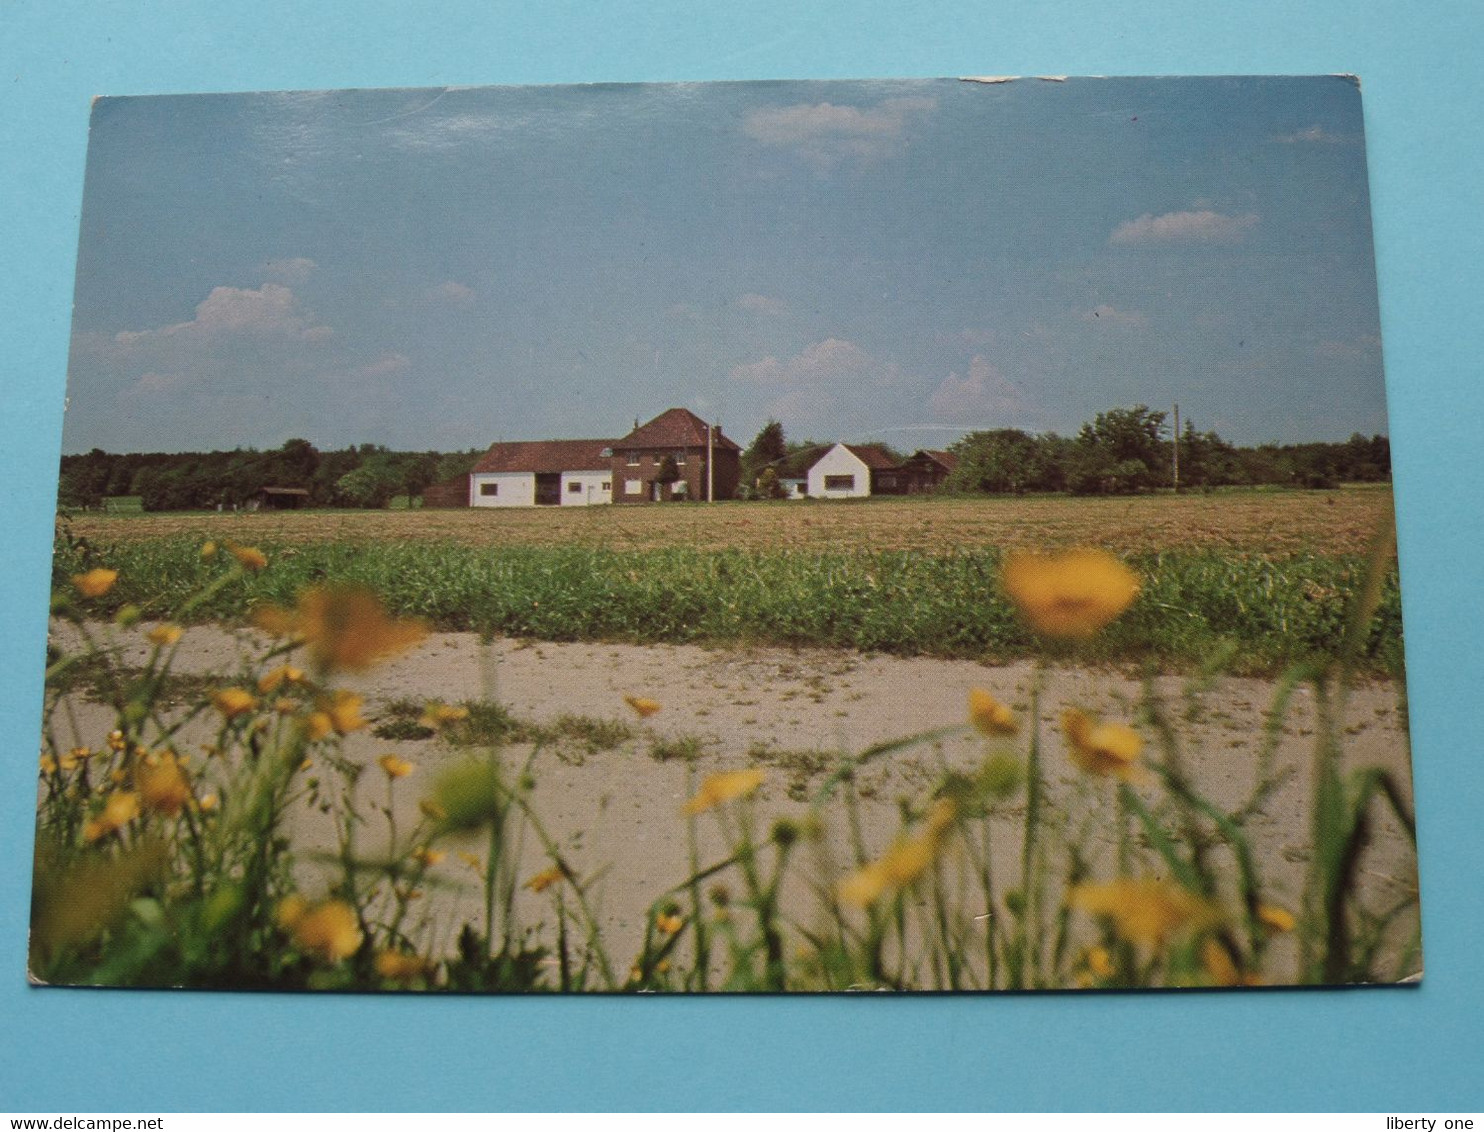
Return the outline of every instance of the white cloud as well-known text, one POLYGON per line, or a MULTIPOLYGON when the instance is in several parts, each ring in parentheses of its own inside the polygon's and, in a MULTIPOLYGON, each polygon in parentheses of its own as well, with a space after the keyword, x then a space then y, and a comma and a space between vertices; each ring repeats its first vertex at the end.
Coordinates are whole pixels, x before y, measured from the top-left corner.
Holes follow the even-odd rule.
POLYGON ((1351 360, 1376 357, 1381 348, 1381 341, 1378 335, 1364 334, 1347 340, 1333 339, 1322 340, 1314 346, 1314 352, 1319 356, 1336 359, 1351 360))
POLYGON ((371 377, 387 375, 405 370, 411 365, 410 357, 399 352, 385 352, 372 362, 362 367, 359 372, 362 376, 371 377))
POLYGON ((429 297, 437 301, 460 307, 470 306, 475 298, 475 293, 470 287, 453 280, 448 280, 430 289, 429 297))
POLYGON ((964 378, 952 372, 930 397, 930 408, 940 417, 958 420, 972 420, 979 424, 990 425, 1019 419, 1026 407, 1022 394, 1000 370, 980 354, 973 358, 964 378))
POLYGON ((1239 241, 1260 221, 1257 213, 1227 215, 1208 209, 1193 211, 1178 211, 1158 215, 1146 214, 1118 225, 1109 237, 1110 244, 1121 246, 1140 246, 1178 244, 1231 244, 1239 241))
POLYGON ((821 167, 829 167, 846 160, 872 161, 891 154, 899 149, 908 126, 918 117, 936 109, 936 98, 911 96, 884 100, 877 106, 864 108, 823 102, 753 110, 744 120, 743 131, 749 137, 765 145, 789 149, 821 167))
POLYGON ((1122 310, 1110 304, 1102 304, 1082 313, 1081 318, 1085 321, 1101 326, 1125 328, 1141 328, 1148 325, 1148 317, 1144 312, 1136 310, 1122 310))
POLYGON ((734 380, 768 385, 811 386, 847 377, 865 377, 883 368, 862 349, 849 341, 831 338, 809 346, 793 357, 782 361, 771 355, 757 362, 734 367, 730 375, 734 380))
POLYGON ((177 389, 186 383, 186 379, 183 375, 161 373, 150 371, 141 375, 138 380, 127 392, 137 394, 165 393, 177 389))
POLYGON ((275 281, 291 285, 302 285, 313 273, 317 267, 316 261, 305 257, 293 257, 271 260, 264 263, 261 270, 264 276, 275 281))
POLYGON ((118 331, 113 340, 117 346, 134 349, 173 339, 192 341, 214 341, 226 338, 248 336, 257 338, 312 342, 322 341, 332 336, 332 328, 319 324, 300 307, 291 289, 280 284, 267 283, 257 290, 223 286, 214 288, 196 307, 194 319, 154 329, 118 331))
POLYGON ((756 313, 777 316, 786 312, 787 306, 782 300, 757 293, 750 292, 742 295, 736 300, 736 305, 741 309, 756 313))
POLYGON ((1353 140, 1349 135, 1337 134, 1325 130, 1320 124, 1316 124, 1290 133, 1273 136, 1273 140, 1282 144, 1344 144, 1353 140))

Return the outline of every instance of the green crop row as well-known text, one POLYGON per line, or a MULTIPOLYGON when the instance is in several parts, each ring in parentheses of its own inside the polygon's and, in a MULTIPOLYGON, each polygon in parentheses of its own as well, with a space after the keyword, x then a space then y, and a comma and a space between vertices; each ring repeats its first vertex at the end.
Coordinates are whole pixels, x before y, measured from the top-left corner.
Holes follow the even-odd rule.
MULTIPOLYGON (((260 603, 292 605, 300 590, 328 579, 372 586, 398 615, 422 617, 438 629, 562 641, 606 641, 835 647, 904 655, 999 659, 1035 655, 1038 643, 999 588, 999 551, 978 549, 933 557, 910 551, 747 551, 688 548, 618 551, 584 548, 484 548, 428 543, 382 544, 325 543, 262 548, 271 565, 194 609, 195 619, 239 620, 260 603)), ((1251 673, 1274 672, 1295 661, 1337 654, 1350 601, 1365 568, 1363 558, 1304 555, 1262 560, 1201 551, 1134 556, 1127 560, 1143 581, 1140 595, 1126 616, 1080 654, 1083 659, 1115 663, 1151 660, 1175 670, 1201 666, 1218 649, 1230 654, 1230 669, 1251 673)), ((132 603, 146 616, 165 616, 225 568, 191 539, 107 544, 61 540, 56 548, 54 585, 66 590, 70 576, 98 566, 119 571, 119 580, 99 612, 132 603)), ((1377 673, 1400 672, 1402 632, 1397 572, 1392 565, 1362 650, 1363 663, 1377 673)))

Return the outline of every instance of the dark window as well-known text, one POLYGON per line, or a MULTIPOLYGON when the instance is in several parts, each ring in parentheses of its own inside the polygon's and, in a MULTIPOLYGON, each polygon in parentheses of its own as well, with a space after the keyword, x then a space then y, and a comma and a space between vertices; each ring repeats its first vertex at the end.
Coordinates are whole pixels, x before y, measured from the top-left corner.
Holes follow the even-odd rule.
POLYGON ((570 481, 568 485, 568 493, 581 493, 583 489, 583 485, 577 481, 570 481))
POLYGON ((607 492, 611 491, 611 481, 603 481, 601 487, 601 491, 607 492))
POLYGON ((498 483, 485 482, 480 484, 480 492, 481 496, 494 496, 498 495, 498 483))
POLYGON ((855 491, 855 477, 851 475, 826 475, 824 479, 824 487, 826 491, 855 491))

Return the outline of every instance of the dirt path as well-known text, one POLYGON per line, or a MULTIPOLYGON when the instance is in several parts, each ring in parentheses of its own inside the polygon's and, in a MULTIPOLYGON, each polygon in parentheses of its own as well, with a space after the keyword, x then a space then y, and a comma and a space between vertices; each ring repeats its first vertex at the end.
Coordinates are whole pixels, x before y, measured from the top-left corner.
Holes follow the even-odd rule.
MULTIPOLYGON (((968 689, 985 687, 1023 713, 1028 709, 1033 668, 1028 662, 993 668, 972 662, 771 649, 711 651, 695 647, 499 642, 483 647, 473 634, 441 634, 408 656, 344 685, 368 697, 368 716, 391 699, 498 700, 517 718, 549 723, 564 714, 636 722, 623 696, 644 696, 662 703, 662 711, 636 727, 639 737, 612 750, 565 749, 543 754, 534 800, 544 819, 584 871, 610 866, 602 885, 605 927, 621 955, 637 944, 645 910, 657 895, 686 876, 686 824, 679 814, 693 776, 755 763, 768 772, 759 800, 763 818, 798 812, 838 753, 965 720, 968 689), (696 763, 658 760, 650 753, 655 740, 700 742, 696 763)), ((1180 722, 1190 774, 1205 795, 1230 808, 1242 804, 1253 788, 1263 723, 1275 689, 1268 681, 1229 678, 1204 695, 1200 717, 1180 722)), ((1308 856, 1308 802, 1315 721, 1312 692, 1301 688, 1288 711, 1275 761, 1288 776, 1251 824, 1260 869, 1275 901, 1296 909, 1308 856)), ((1110 803, 1103 783, 1090 783, 1069 764, 1056 722, 1069 705, 1128 720, 1141 693, 1138 682, 1114 675, 1064 669, 1049 675, 1041 709, 1051 795, 1064 813, 1095 816, 1110 803)), ((970 767, 984 757, 984 739, 968 734, 897 753, 861 777, 863 830, 873 852, 884 848, 898 827, 898 798, 924 796, 943 766, 970 767)), ((1395 687, 1379 682, 1356 689, 1343 722, 1348 764, 1385 766, 1411 785, 1405 733, 1395 687)), ((442 762, 462 756, 438 740, 388 741, 360 731, 347 739, 347 754, 368 763, 389 750, 420 765, 397 800, 399 822, 416 821, 415 802, 442 762)), ((182 642, 177 671, 229 676, 259 643, 249 634, 193 627, 182 642)), ((1389 899, 1415 886, 1415 866, 1398 826, 1387 819, 1376 824, 1373 847, 1364 861, 1366 887, 1389 899)), ((444 941, 473 906, 472 876, 450 859, 437 867, 464 886, 463 894, 429 904, 444 941)), ((80 727, 76 742, 97 744, 111 723, 109 710, 75 695, 68 700, 80 727)), ((994 823, 995 851, 1008 863, 1018 856, 1019 813, 1011 807, 994 823)), ((1111 869, 1110 823, 1093 819, 1084 829, 1097 872, 1111 869)), ((307 810, 298 820, 299 843, 327 847, 331 833, 326 820, 307 810)), ((1183 712, 1180 680, 1161 679, 1159 692, 1183 712)), ((702 857, 721 851, 710 822, 703 821, 702 857)), ((1275 954, 1278 964, 1293 962, 1289 940, 1275 954)), ((539 855, 528 845, 531 872, 540 867, 539 855)), ((543 906, 530 896, 532 919, 543 906)), ((142 662, 143 647, 125 663, 142 662)), ((379 799, 382 779, 370 777, 379 799)), ((74 741, 64 725, 58 739, 74 741)))

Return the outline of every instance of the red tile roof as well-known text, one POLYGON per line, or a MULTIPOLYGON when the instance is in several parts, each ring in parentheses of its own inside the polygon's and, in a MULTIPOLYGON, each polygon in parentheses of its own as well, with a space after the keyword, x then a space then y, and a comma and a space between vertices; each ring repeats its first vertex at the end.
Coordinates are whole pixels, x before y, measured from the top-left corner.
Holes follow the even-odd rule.
POLYGON ((958 460, 957 455, 945 450, 919 450, 913 456, 914 461, 919 457, 926 457, 941 466, 945 471, 952 472, 956 467, 958 460))
POLYGON ((883 446, 871 444, 859 445, 847 444, 843 446, 864 463, 872 470, 888 470, 900 467, 900 461, 893 457, 883 446))
MULTIPOLYGON (((707 423, 695 414, 684 408, 671 408, 612 444, 619 448, 704 448, 707 443, 707 423)), ((715 448, 740 452, 741 448, 718 428, 715 433, 714 444, 715 448)))
POLYGON ((474 473, 507 472, 530 472, 545 473, 608 469, 611 464, 611 450, 617 441, 605 439, 506 442, 494 444, 474 467, 474 473))

